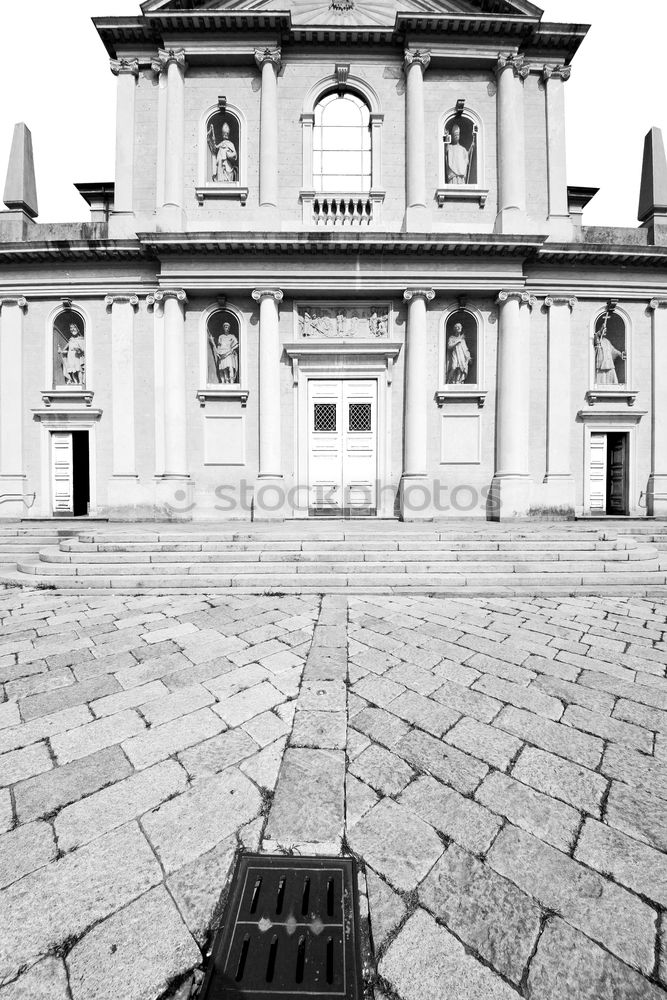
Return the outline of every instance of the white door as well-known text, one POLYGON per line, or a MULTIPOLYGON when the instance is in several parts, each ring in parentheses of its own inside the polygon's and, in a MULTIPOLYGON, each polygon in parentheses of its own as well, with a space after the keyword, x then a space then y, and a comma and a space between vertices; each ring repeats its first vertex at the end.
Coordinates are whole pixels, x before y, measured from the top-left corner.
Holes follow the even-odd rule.
POLYGON ((591 433, 590 445, 589 490, 590 514, 605 514, 607 510, 607 433, 591 433))
POLYGON ((73 514, 74 501, 73 492, 73 443, 72 432, 52 432, 51 436, 52 456, 52 498, 54 514, 73 514))
POLYGON ((308 431, 309 509, 312 514, 330 514, 336 516, 348 516, 352 514, 375 514, 377 506, 377 380, 346 379, 310 379, 308 385, 308 431))

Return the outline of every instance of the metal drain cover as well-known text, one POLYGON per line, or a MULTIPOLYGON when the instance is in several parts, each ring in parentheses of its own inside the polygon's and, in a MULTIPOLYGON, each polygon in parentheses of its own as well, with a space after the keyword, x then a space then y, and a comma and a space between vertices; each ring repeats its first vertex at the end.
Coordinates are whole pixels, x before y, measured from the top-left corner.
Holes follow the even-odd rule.
POLYGON ((271 1000, 278 997, 307 997, 311 1000, 361 1000, 362 995, 357 931, 358 913, 355 865, 353 859, 243 855, 232 882, 223 925, 215 941, 211 962, 202 990, 202 1000, 271 1000))

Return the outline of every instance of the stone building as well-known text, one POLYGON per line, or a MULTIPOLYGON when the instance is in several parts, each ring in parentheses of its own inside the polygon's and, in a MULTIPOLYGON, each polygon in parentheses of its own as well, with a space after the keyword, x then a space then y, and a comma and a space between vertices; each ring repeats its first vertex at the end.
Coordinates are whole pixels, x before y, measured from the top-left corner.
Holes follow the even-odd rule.
POLYGON ((582 212, 596 190, 567 186, 563 92, 585 28, 548 22, 529 0, 234 0, 146 0, 137 16, 101 17, 95 22, 118 82, 116 181, 76 185, 92 211, 89 224, 39 225, 29 130, 16 126, 0 227, 0 516, 94 515, 125 519, 300 518, 348 514, 411 519, 458 516, 489 517, 667 514, 667 304, 667 171, 658 130, 647 137, 639 229, 599 229, 582 227, 582 212))

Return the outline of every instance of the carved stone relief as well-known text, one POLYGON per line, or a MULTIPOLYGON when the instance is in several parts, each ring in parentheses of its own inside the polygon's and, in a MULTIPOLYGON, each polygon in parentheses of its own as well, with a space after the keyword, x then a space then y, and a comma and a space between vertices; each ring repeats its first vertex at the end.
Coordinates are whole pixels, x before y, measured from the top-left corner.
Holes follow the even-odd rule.
POLYGON ((298 307, 298 324, 299 336, 303 338, 350 339, 380 339, 389 337, 390 316, 388 307, 376 305, 366 306, 342 305, 323 306, 304 304, 298 307))

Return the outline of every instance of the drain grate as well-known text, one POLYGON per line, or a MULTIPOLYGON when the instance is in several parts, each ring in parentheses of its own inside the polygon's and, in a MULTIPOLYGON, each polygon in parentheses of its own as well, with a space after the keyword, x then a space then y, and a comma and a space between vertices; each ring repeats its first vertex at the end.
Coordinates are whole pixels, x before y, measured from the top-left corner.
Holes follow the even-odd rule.
POLYGON ((358 911, 355 865, 353 859, 243 855, 232 882, 223 925, 215 941, 211 963, 202 990, 202 1000, 271 1000, 278 997, 308 997, 312 1000, 361 1000, 358 934, 358 911))

